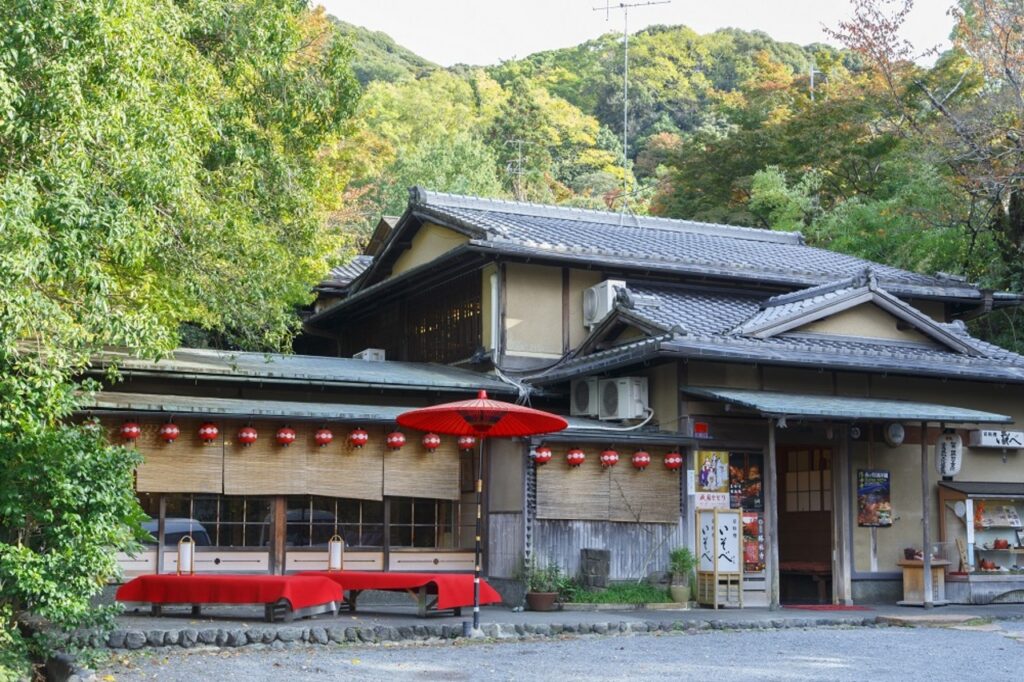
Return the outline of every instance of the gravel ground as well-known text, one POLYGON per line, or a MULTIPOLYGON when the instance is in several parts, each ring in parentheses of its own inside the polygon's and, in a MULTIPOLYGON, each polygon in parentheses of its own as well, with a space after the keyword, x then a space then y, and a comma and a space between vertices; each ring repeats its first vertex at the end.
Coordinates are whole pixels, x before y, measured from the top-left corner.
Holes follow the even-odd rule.
POLYGON ((281 649, 173 650, 120 655, 98 674, 100 679, 181 681, 206 680, 285 680, 292 681, 348 679, 369 680, 605 680, 629 678, 656 679, 711 679, 717 682, 764 680, 977 680, 992 682, 1024 680, 1024 622, 1003 622, 997 624, 957 628, 904 628, 900 627, 746 631, 712 631, 697 633, 604 637, 594 636, 531 642, 459 642, 427 645, 363 646, 307 646, 281 649))

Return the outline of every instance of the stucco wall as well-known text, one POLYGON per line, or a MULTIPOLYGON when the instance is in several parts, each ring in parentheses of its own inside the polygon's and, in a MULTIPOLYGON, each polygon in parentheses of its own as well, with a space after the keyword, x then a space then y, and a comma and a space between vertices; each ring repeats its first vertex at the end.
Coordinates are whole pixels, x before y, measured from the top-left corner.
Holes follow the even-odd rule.
POLYGON ((429 262, 468 241, 467 237, 452 230, 433 224, 424 224, 413 238, 409 248, 397 258, 392 269, 392 276, 400 274, 415 267, 429 262))
POLYGON ((802 332, 887 339, 916 342, 927 342, 928 338, 913 329, 900 329, 897 324, 897 318, 871 303, 866 303, 821 320, 799 327, 796 331, 802 332))
POLYGON ((506 353, 512 355, 556 358, 562 355, 562 276, 560 268, 536 265, 511 263, 506 266, 505 282, 507 289, 505 293, 506 307, 505 321, 506 335, 506 353))

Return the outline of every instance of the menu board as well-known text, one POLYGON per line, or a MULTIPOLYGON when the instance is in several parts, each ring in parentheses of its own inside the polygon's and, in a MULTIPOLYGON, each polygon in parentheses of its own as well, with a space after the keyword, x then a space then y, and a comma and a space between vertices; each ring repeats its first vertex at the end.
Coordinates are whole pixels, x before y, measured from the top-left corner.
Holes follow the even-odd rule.
POLYGON ((745 572, 758 572, 765 569, 765 543, 764 520, 763 514, 758 512, 743 512, 742 516, 743 540, 743 559, 745 572))

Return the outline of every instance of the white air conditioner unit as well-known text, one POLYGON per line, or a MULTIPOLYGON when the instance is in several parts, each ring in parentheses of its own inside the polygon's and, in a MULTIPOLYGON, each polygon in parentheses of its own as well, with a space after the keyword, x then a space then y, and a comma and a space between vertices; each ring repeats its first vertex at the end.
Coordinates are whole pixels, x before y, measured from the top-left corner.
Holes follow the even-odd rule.
POLYGON ((595 376, 571 381, 571 395, 570 416, 584 416, 589 417, 598 415, 598 402, 599 398, 598 387, 598 379, 595 376))
POLYGON ((648 408, 648 379, 644 377, 622 377, 599 381, 599 418, 603 420, 613 420, 636 419, 644 416, 648 408))
POLYGON ((613 308, 618 289, 626 289, 626 282, 621 280, 606 280, 583 291, 583 320, 586 327, 590 330, 599 323, 613 308))
POLYGON ((355 359, 373 362, 380 362, 385 361, 385 350, 377 348, 367 348, 355 354, 353 357, 355 359))

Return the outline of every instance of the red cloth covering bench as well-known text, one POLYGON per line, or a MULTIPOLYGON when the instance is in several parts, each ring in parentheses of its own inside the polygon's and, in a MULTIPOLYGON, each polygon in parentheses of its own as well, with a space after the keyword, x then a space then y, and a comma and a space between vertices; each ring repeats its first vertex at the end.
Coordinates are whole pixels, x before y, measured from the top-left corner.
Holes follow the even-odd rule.
POLYGON ((116 600, 124 602, 147 602, 153 604, 153 615, 159 615, 163 604, 191 604, 193 615, 199 615, 203 604, 264 604, 266 618, 271 621, 278 615, 289 621, 296 616, 305 616, 330 611, 336 613, 344 597, 343 590, 338 581, 316 576, 299 576, 218 574, 186 575, 163 574, 140 576, 121 586, 116 592, 116 600))
MULTIPOLYGON (((376 572, 370 571, 316 571, 297 574, 304 576, 322 576, 335 581, 349 593, 345 602, 351 611, 355 611, 359 594, 365 590, 404 592, 414 597, 418 604, 418 616, 426 616, 428 611, 452 609, 456 615, 460 615, 462 607, 473 606, 473 574, 461 573, 376 572)), ((485 580, 481 579, 480 590, 480 604, 501 603, 501 596, 485 580)))

